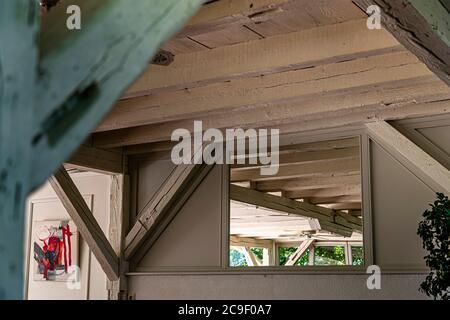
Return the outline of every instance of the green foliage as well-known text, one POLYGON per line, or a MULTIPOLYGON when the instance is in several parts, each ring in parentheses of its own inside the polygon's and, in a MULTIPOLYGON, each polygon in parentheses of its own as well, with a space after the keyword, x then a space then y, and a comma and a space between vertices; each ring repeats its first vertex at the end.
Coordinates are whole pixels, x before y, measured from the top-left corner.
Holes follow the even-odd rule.
POLYGON ((355 266, 362 266, 364 263, 364 256, 363 247, 356 246, 352 246, 351 248, 352 260, 352 265, 355 266))
POLYGON ((316 246, 314 249, 314 265, 345 265, 345 251, 343 246, 325 247, 327 246, 316 246))
POLYGON ((433 296, 435 299, 450 300, 450 202, 447 196, 441 193, 437 193, 437 200, 431 205, 431 210, 426 210, 423 214, 424 220, 420 222, 417 233, 423 239, 423 247, 430 253, 424 257, 426 264, 431 271, 424 281, 420 286, 420 290, 429 296, 433 296))
POLYGON ((263 261, 263 248, 252 247, 251 249, 250 249, 257 258, 261 261, 263 261))
POLYGON ((235 249, 231 248, 230 251, 230 259, 229 257, 231 267, 244 267, 248 266, 244 255, 242 253, 235 249))
MULTIPOLYGON (((279 263, 281 266, 285 265, 290 255, 296 251, 298 247, 279 247, 278 251, 279 257, 279 263)), ((296 265, 303 266, 308 265, 309 257, 309 249, 308 249, 297 262, 296 265)))

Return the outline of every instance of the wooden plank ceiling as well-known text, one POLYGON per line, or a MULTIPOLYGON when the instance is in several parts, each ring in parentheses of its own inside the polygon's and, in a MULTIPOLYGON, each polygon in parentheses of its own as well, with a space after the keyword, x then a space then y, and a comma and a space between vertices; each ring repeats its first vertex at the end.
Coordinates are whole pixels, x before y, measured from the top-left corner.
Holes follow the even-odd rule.
POLYGON ((193 129, 193 120, 202 120, 204 129, 238 127, 246 128, 275 127, 286 133, 336 127, 382 119, 387 120, 449 112, 450 89, 411 53, 402 46, 386 30, 369 30, 366 26, 366 14, 350 0, 253 0, 219 0, 206 3, 201 11, 177 34, 161 47, 175 54, 175 61, 169 66, 150 65, 148 69, 131 87, 95 131, 92 137, 94 146, 104 148, 126 147, 148 145, 151 150, 156 143, 168 141, 173 130, 177 128, 193 129))

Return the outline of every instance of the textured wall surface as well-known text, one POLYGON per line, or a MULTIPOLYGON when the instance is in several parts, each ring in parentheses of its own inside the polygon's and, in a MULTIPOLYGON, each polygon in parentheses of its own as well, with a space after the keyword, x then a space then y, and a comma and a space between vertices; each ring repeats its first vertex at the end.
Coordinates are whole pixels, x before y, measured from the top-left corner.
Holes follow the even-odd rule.
POLYGON ((366 284, 368 274, 358 274, 326 275, 322 274, 286 275, 230 275, 199 275, 131 276, 129 283, 130 292, 136 293, 136 299, 422 299, 427 298, 417 290, 424 275, 418 274, 387 274, 381 276, 381 290, 368 290, 366 284))

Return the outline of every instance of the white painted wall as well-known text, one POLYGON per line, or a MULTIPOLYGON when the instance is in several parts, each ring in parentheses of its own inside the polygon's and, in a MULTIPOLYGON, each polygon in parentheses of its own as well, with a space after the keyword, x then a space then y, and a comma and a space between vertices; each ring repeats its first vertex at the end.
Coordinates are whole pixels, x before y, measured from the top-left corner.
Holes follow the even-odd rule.
MULTIPOLYGON (((32 300, 36 299, 43 300, 73 300, 96 299, 107 299, 106 277, 98 262, 89 249, 86 243, 80 237, 79 248, 79 263, 81 270, 81 288, 78 290, 69 290, 65 282, 47 281, 37 281, 33 280, 32 270, 33 262, 33 254, 30 248, 31 243, 32 221, 71 219, 49 184, 46 184, 30 196, 28 201, 27 222, 27 231, 26 252, 27 256, 26 273, 26 298, 32 300)), ((86 200, 93 199, 88 204, 93 211, 93 213, 104 233, 108 235, 109 217, 110 181, 110 176, 94 173, 79 173, 72 175, 73 180, 86 200)))

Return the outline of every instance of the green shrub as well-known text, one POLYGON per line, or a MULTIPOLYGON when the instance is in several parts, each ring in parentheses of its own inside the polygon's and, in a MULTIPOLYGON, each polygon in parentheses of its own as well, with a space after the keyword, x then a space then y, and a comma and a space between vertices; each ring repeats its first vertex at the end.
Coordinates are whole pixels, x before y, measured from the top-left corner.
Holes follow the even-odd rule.
POLYGON ((448 197, 441 193, 437 193, 437 200, 431 205, 431 209, 427 210, 423 213, 424 220, 419 223, 418 234, 423 239, 423 247, 430 253, 424 257, 426 264, 431 271, 427 276, 424 282, 420 285, 420 290, 429 296, 431 296, 435 299, 450 300, 450 202, 448 197))

